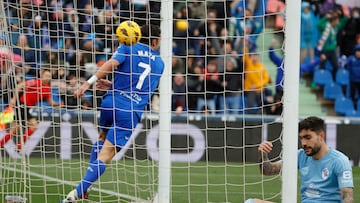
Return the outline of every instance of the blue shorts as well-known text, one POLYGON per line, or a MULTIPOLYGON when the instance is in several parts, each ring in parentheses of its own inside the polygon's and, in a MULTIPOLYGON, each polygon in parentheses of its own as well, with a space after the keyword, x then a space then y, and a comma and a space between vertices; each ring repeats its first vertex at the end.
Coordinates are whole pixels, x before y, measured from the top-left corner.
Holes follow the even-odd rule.
POLYGON ((122 109, 119 108, 109 107, 108 102, 103 102, 102 107, 100 111, 100 115, 99 124, 102 131, 106 133, 106 139, 111 142, 114 146, 119 147, 123 147, 127 142, 129 140, 133 130, 141 119, 142 111, 138 111, 122 109))

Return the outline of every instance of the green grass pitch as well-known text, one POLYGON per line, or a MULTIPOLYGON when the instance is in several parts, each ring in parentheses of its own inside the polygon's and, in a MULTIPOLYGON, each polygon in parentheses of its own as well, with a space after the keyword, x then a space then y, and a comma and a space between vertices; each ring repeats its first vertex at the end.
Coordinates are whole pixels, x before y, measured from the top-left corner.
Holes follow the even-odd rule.
MULTIPOLYGON (((171 199, 173 203, 196 202, 234 202, 239 203, 250 197, 265 198, 275 202, 280 202, 281 196, 279 192, 281 188, 279 177, 265 177, 260 175, 258 166, 252 164, 232 163, 199 162, 197 163, 173 163, 172 178, 171 199)), ((16 194, 28 198, 28 202, 44 203, 47 202, 60 202, 69 191, 72 190, 86 170, 87 160, 71 159, 73 160, 64 160, 49 158, 30 158, 24 163, 20 160, 2 159, 1 167, 0 202, 5 202, 5 196, 9 194, 16 194), (22 172, 25 166, 27 173, 22 172)), ((94 186, 90 193, 90 199, 82 202, 138 202, 152 198, 157 188, 156 182, 158 174, 154 163, 147 160, 139 161, 124 160, 116 162, 112 162, 105 173, 101 178, 94 186), (133 186, 136 181, 136 187, 133 186)), ((359 187, 360 175, 360 167, 354 167, 353 171, 355 186, 355 200, 360 198, 360 191, 359 187)))

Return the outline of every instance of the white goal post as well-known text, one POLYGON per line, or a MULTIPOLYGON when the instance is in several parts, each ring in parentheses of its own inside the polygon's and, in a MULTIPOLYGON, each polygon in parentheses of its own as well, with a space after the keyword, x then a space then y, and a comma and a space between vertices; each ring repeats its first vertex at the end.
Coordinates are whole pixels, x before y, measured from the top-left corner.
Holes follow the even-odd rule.
POLYGON ((161 44, 161 55, 165 63, 165 69, 162 77, 160 81, 159 90, 160 101, 159 120, 159 125, 160 129, 159 136, 159 148, 158 189, 158 193, 155 198, 155 202, 160 203, 166 203, 171 202, 171 133, 171 94, 172 86, 171 88, 172 80, 171 70, 172 50, 172 44, 173 28, 172 24, 173 18, 173 1, 161 1, 161 15, 162 19, 161 24, 162 39, 161 44))
POLYGON ((284 104, 283 127, 283 158, 282 181, 282 202, 297 202, 297 162, 298 138, 296 135, 298 134, 299 102, 299 88, 300 58, 299 60, 300 52, 300 28, 301 0, 296 0, 298 1, 287 2, 285 16, 286 21, 285 24, 285 38, 284 61, 284 104))

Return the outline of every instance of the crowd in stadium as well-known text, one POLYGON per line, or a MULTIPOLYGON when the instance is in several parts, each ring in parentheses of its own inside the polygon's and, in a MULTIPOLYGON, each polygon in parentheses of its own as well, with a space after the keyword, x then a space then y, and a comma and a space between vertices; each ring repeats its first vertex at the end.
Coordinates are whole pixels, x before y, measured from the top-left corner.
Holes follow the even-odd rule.
MULTIPOLYGON (((186 111, 216 115, 226 112, 231 114, 250 113, 282 114, 282 102, 283 69, 282 56, 273 51, 282 46, 283 38, 285 0, 236 0, 234 1, 179 1, 174 3, 173 58, 172 62, 173 84, 173 111, 179 114, 186 111), (257 44, 257 38, 265 29, 270 29, 276 38, 268 48, 269 57, 277 67, 277 77, 272 79, 265 64, 260 59, 257 44)), ((7 0, 5 4, 5 10, 8 21, 8 31, 0 34, 0 45, 11 44, 15 67, 9 67, 5 60, 1 60, 1 90, 11 89, 13 75, 7 74, 12 69, 16 74, 16 82, 39 77, 38 70, 42 68, 51 68, 53 77, 52 86, 54 96, 61 100, 67 108, 77 108, 79 101, 72 96, 74 91, 95 72, 97 68, 109 58, 118 45, 114 32, 120 21, 131 19, 141 24, 150 23, 160 24, 160 1, 117 0, 97 1, 80 0, 76 1, 64 0, 7 0)), ((302 1, 301 22, 300 60, 302 73, 313 73, 317 68, 331 71, 334 82, 338 69, 345 69, 349 71, 350 91, 345 95, 352 99, 355 107, 360 94, 360 9, 347 5, 336 4, 335 0, 309 1, 302 1)), ((91 108, 99 105, 100 91, 90 92, 81 102, 82 108, 91 108)), ((2 91, 3 102, 8 102, 8 91, 2 91)), ((157 110, 155 94, 153 101, 152 110, 157 110)), ((5 53, 7 48, 2 48, 1 53, 5 53)), ((1 54, 2 58, 8 55, 1 54)))

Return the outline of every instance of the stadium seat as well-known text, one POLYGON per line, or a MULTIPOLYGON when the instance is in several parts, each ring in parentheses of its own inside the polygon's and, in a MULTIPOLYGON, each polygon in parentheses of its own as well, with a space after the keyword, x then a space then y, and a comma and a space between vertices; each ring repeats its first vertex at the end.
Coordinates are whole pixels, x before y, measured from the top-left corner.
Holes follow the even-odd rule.
POLYGON ((324 98, 330 100, 336 100, 334 99, 339 98, 343 97, 343 93, 342 89, 340 85, 334 82, 329 84, 328 84, 324 86, 323 95, 324 98))
POLYGON ((337 114, 344 115, 348 112, 354 110, 354 105, 352 100, 346 97, 340 97, 335 100, 334 109, 337 114))
POLYGON ((336 76, 336 82, 341 85, 349 85, 350 81, 350 78, 349 71, 343 68, 341 68, 337 71, 336 76))
POLYGON ((324 86, 328 84, 329 84, 333 83, 333 79, 332 75, 330 71, 325 69, 315 69, 313 79, 313 83, 314 81, 315 85, 324 86))
POLYGON ((317 56, 309 56, 305 57, 305 58, 303 62, 304 63, 312 63, 314 59, 315 60, 319 60, 319 57, 317 56))
POLYGON ((345 115, 347 117, 360 117, 360 111, 358 110, 349 110, 351 111, 347 111, 345 115))
POLYGON ((346 96, 349 97, 350 93, 350 78, 349 71, 343 68, 340 68, 336 73, 336 77, 335 79, 336 83, 340 84, 341 86, 346 88, 346 96))
POLYGON ((331 72, 333 69, 333 67, 329 60, 326 60, 325 65, 325 69, 331 72))
POLYGON ((356 107, 359 111, 360 109, 360 99, 358 99, 356 105, 356 107))

